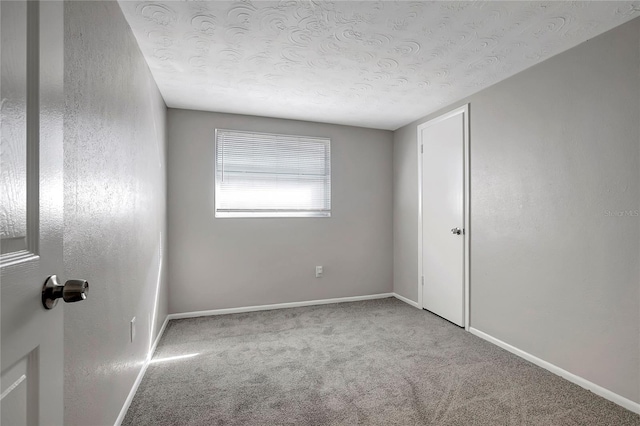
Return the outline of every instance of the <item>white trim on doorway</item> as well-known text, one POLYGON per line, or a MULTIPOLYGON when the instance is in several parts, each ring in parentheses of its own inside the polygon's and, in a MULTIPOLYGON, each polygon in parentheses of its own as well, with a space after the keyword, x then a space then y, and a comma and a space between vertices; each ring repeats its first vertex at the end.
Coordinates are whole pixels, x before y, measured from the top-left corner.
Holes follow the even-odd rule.
POLYGON ((470 151, 469 146, 470 142, 469 119, 469 103, 458 108, 421 124, 417 128, 417 137, 418 179, 418 268, 418 307, 424 309, 423 292, 422 292, 424 284, 422 259, 423 255, 422 238, 422 216, 423 212, 422 185, 423 170, 422 169, 422 145, 421 136, 422 130, 434 124, 450 118, 456 115, 463 114, 464 126, 464 162, 463 167, 464 175, 463 179, 464 185, 464 299, 464 314, 465 330, 469 331, 470 325, 470 238, 471 233, 470 224, 470 151))

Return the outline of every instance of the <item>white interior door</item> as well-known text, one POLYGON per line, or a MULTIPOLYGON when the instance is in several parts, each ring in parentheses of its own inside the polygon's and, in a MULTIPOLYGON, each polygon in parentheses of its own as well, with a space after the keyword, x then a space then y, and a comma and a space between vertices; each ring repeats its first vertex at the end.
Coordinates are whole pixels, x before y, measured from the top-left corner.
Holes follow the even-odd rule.
POLYGON ((467 108, 465 107, 419 126, 418 132, 421 149, 421 196, 422 206, 421 213, 422 245, 421 258, 423 282, 422 289, 422 307, 462 327, 466 326, 465 255, 465 181, 467 108))
POLYGON ((48 276, 62 272, 63 180, 63 4, 58 1, 4 1, 0 1, 0 92, 1 96, 0 123, 1 140, 0 163, 0 249, 1 313, 1 395, 0 408, 1 424, 9 426, 32 425, 63 425, 63 310, 61 305, 51 310, 44 309, 41 299, 42 287, 48 276))

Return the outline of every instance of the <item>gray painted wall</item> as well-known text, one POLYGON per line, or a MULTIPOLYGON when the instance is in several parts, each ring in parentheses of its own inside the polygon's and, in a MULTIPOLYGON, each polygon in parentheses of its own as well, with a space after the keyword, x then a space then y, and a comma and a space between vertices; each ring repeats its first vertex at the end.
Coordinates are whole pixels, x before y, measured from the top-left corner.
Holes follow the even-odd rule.
POLYGON ((565 52, 454 105, 394 132, 394 291, 417 301, 417 184, 416 125, 470 101, 471 135, 471 326, 634 401, 640 402, 640 230, 638 212, 640 201, 640 18, 565 52))
POLYGON ((393 276, 392 208, 392 133, 387 131, 259 117, 169 109, 168 118, 169 145, 168 152, 168 195, 170 309, 172 313, 363 295, 391 292, 393 276), (332 218, 234 219, 214 219, 213 185, 214 129, 221 128, 331 137, 332 144, 332 218), (315 279, 315 265, 324 265, 324 278, 315 279))
POLYGON ((116 2, 65 2, 65 83, 66 103, 64 153, 64 210, 65 218, 64 241, 64 278, 86 278, 91 285, 87 301, 65 307, 65 425, 113 425, 167 313, 166 254, 166 108, 131 32, 116 2), (130 344, 128 323, 136 316, 136 340, 130 344))

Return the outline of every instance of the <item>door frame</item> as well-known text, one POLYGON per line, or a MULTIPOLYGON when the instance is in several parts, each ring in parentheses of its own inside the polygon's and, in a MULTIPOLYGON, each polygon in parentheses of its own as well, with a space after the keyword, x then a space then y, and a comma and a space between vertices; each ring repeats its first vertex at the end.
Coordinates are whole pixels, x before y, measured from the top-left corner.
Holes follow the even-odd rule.
POLYGON ((418 307, 424 310, 423 291, 423 228, 422 224, 423 216, 423 206, 422 183, 423 175, 422 130, 459 114, 463 114, 463 132, 464 138, 463 157, 463 203, 464 231, 463 235, 464 243, 463 255, 464 295, 464 318, 465 330, 469 330, 470 326, 470 237, 471 233, 470 222, 470 160, 469 103, 464 105, 449 112, 427 121, 417 126, 417 141, 416 145, 418 162, 418 273, 418 307))

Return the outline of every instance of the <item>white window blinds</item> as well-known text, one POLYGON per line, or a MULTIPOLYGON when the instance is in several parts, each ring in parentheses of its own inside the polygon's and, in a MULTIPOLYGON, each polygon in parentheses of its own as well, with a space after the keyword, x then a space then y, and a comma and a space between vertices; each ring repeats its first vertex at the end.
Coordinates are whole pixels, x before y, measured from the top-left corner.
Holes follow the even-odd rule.
POLYGON ((215 217, 329 217, 331 213, 331 168, 330 139, 324 138, 250 132, 216 129, 215 168, 215 217))

